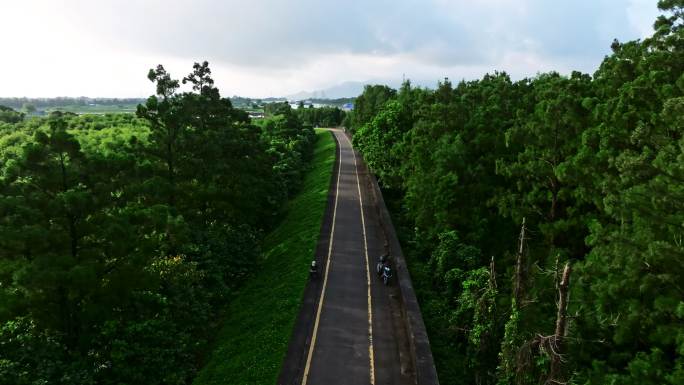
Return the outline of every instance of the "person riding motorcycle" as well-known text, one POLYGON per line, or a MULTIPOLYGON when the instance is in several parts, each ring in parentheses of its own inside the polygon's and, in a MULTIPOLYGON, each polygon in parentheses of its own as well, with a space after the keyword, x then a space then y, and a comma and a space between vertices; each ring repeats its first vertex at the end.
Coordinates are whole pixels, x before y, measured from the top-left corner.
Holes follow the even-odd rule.
POLYGON ((315 278, 318 274, 318 268, 317 264, 315 260, 314 259, 311 263, 309 271, 311 278, 315 278))
POLYGON ((389 285, 388 284, 392 276, 392 272, 389 255, 388 253, 384 253, 379 259, 379 261, 376 266, 376 272, 383 281, 385 285, 389 285))
POLYGON ((382 255, 381 255, 378 262, 376 266, 376 272, 378 276, 381 276, 383 272, 383 268, 387 265, 389 265, 389 255, 390 254, 386 253, 382 255))

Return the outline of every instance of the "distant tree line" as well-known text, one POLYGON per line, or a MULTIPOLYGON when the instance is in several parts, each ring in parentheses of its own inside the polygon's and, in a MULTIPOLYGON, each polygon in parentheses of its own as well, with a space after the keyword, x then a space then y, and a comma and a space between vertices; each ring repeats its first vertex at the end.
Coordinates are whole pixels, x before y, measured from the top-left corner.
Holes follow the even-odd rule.
MULTIPOLYGON (((51 109, 69 106, 87 106, 92 104, 103 106, 136 105, 146 101, 142 98, 101 98, 79 97, 61 97, 47 98, 5 97, 0 99, 0 105, 25 112, 31 113, 38 109, 51 109)), ((251 98, 236 96, 228 98, 231 102, 234 108, 246 109, 261 108, 270 104, 275 104, 284 102, 284 98, 251 98)), ((310 102, 329 106, 340 107, 348 103, 353 103, 354 98, 340 98, 336 99, 311 99, 310 102)))
POLYGON ((215 89, 207 62, 194 64, 193 71, 181 81, 193 90, 180 93, 179 84, 161 65, 148 72, 157 92, 138 107, 137 115, 78 116, 56 112, 45 118, 14 119, 12 110, 2 107, 0 117, 0 384, 188 384, 201 366, 230 296, 259 265, 261 235, 279 219, 284 201, 297 190, 313 153, 314 132, 289 111, 284 111, 263 129, 250 123, 245 112, 237 109, 215 89))
POLYGON ((6 106, 0 105, 0 123, 11 123, 9 124, 17 123, 23 120, 25 115, 24 113, 15 110, 11 108, 6 106))
POLYGON ((90 104, 107 105, 135 105, 140 103, 144 103, 145 99, 139 98, 100 98, 78 97, 67 97, 39 98, 14 97, 12 98, 0 98, 0 105, 16 109, 20 109, 27 105, 33 106, 37 108, 45 108, 69 106, 85 106, 90 104))
POLYGON ((266 104, 273 103, 282 102, 284 98, 256 98, 258 99, 236 96, 230 97, 230 99, 234 107, 244 109, 261 108, 266 104))
POLYGON ((337 107, 321 107, 315 108, 312 106, 308 108, 301 107, 295 110, 295 113, 304 124, 308 124, 315 127, 340 127, 346 116, 345 112, 337 107))
POLYGON ((684 384, 684 15, 684 1, 664 0, 658 3, 664 14, 656 20, 654 35, 642 41, 613 42, 611 52, 592 76, 576 72, 566 77, 552 72, 514 82, 504 73, 496 73, 454 85, 446 79, 434 90, 415 88, 408 81, 397 91, 384 86, 366 86, 348 120, 354 142, 378 178, 400 226, 442 384, 684 384))
POLYGON ((337 107, 341 107, 346 104, 353 103, 355 98, 353 97, 345 97, 341 98, 328 99, 322 98, 314 98, 306 99, 313 103, 337 107))
POLYGON ((301 101, 298 108, 292 109, 287 101, 265 104, 264 111, 266 117, 270 117, 279 115, 286 111, 292 111, 302 123, 314 127, 340 127, 346 118, 346 112, 336 107, 332 107, 326 106, 313 108, 313 105, 305 106, 301 101))
MULTIPOLYGON (((244 108, 244 109, 265 107, 271 104, 275 104, 289 102, 284 98, 258 98, 258 99, 235 96, 229 98, 236 108, 244 108)), ((336 107, 341 107, 346 104, 354 102, 354 98, 321 99, 317 98, 316 97, 312 99, 305 99, 309 102, 325 106, 336 107)))

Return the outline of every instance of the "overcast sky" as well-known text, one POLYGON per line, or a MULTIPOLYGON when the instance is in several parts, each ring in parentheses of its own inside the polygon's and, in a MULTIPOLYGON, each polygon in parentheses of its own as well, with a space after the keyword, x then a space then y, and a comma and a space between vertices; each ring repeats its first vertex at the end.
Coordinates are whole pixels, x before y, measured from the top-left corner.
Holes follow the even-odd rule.
POLYGON ((196 61, 208 60, 222 94, 255 97, 279 96, 327 88, 348 81, 378 81, 395 82, 404 76, 429 87, 446 76, 454 80, 480 78, 484 73, 499 70, 508 71, 515 79, 551 70, 567 73, 574 69, 592 73, 607 53, 612 39, 631 40, 648 36, 658 13, 655 0, 317 0, 60 0, 3 0, 0 4, 0 35, 3 41, 0 62, 0 96, 45 96, 140 97, 150 95, 154 89, 146 78, 147 70, 161 62, 176 78, 182 78, 196 61))

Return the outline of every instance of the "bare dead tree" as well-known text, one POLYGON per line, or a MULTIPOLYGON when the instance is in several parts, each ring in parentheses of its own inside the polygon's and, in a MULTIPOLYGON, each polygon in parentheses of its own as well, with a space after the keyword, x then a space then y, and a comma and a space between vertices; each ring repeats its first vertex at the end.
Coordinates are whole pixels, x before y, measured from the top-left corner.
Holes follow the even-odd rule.
POLYGON ((489 279, 490 288, 495 289, 497 288, 495 267, 494 256, 492 256, 491 259, 489 269, 490 267, 490 281, 489 279))
POLYGON ((560 273, 559 267, 560 259, 560 254, 558 253, 557 252, 555 260, 554 273, 554 284, 557 291, 560 289, 560 281, 559 283, 560 273))
POLYGON ((559 294, 559 298, 555 332, 551 344, 552 349, 551 360, 549 375, 546 382, 548 384, 559 384, 564 383, 562 377, 562 368, 564 348, 564 340, 566 336, 567 322, 567 310, 569 295, 569 281, 571 270, 570 264, 566 263, 558 290, 559 294))
POLYGON ((537 351, 545 354, 550 357, 550 363, 549 370, 546 376, 540 379, 546 385, 563 385, 567 383, 564 378, 563 368, 565 347, 565 340, 567 336, 567 321, 568 323, 567 309, 569 297, 569 282, 571 270, 570 264, 566 262, 562 275, 561 281, 558 287, 558 293, 557 316, 554 334, 547 336, 537 334, 533 340, 526 344, 527 349, 521 349, 528 353, 526 356, 521 356, 523 363, 530 367, 531 363, 531 351, 537 351))
MULTIPOLYGON (((519 318, 519 313, 524 295, 523 290, 524 275, 523 260, 525 250, 526 232, 526 222, 523 216, 516 254, 515 270, 513 278, 513 287, 511 309, 511 315, 506 325, 504 339, 501 344, 500 367, 501 375, 511 381, 514 375, 517 383, 521 383, 531 361, 530 349, 530 342, 526 342, 520 347, 520 335, 518 334, 519 318)), ((491 276, 494 276, 494 263, 493 258, 490 264, 491 276)))
POLYGON ((522 294, 523 274, 523 259, 526 227, 525 222, 525 218, 523 218, 519 238, 519 242, 517 254, 516 259, 515 278, 514 285, 514 297, 517 308, 521 303, 523 292, 522 294))

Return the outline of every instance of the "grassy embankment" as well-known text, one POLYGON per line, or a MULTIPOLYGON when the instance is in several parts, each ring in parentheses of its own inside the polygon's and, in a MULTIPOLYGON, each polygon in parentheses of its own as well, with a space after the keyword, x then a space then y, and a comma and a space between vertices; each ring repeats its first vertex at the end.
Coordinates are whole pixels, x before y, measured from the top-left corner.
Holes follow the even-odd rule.
POLYGON ((261 269, 241 290, 229 306, 223 328, 219 334, 210 360, 194 380, 194 385, 224 384, 275 384, 286 351, 308 277, 308 265, 314 254, 319 234, 320 225, 325 209, 330 181, 335 159, 335 143, 330 133, 318 130, 312 169, 307 174, 301 193, 289 202, 286 217, 265 239, 264 248, 266 261, 261 264, 261 269))

